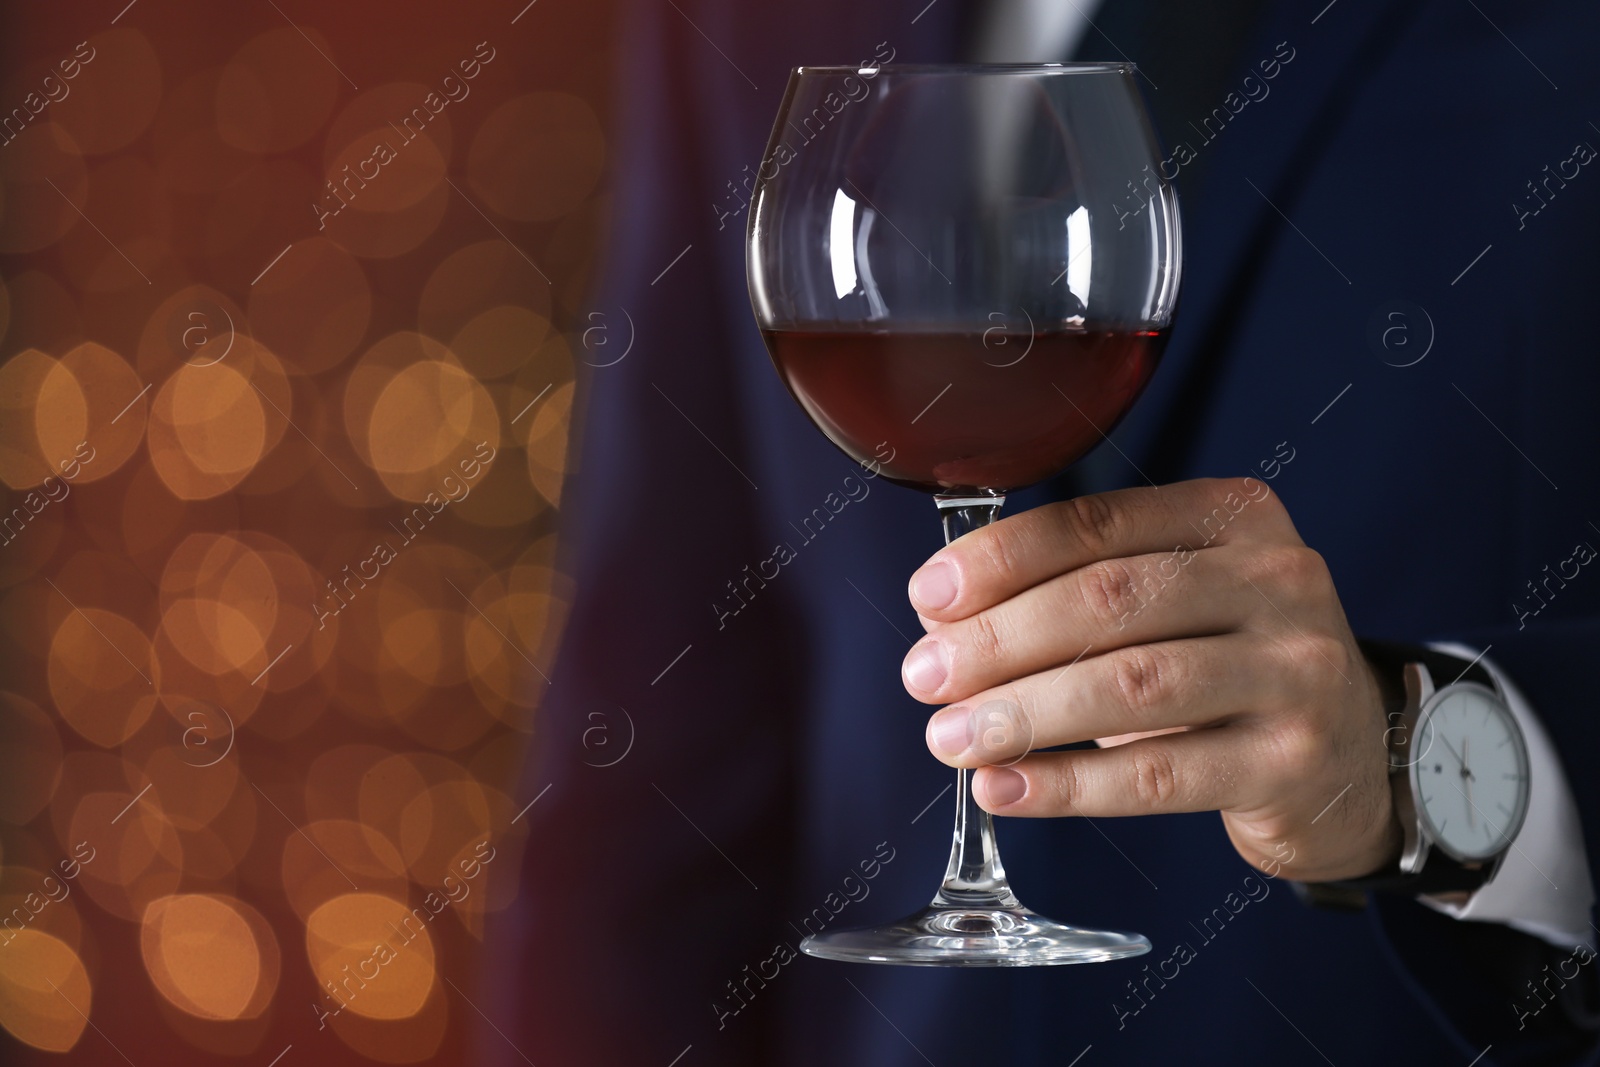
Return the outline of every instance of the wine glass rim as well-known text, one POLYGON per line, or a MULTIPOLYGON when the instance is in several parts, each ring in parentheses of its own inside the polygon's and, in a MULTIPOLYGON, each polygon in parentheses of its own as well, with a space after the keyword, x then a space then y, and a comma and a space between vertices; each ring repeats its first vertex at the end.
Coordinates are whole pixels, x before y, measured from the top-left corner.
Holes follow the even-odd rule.
POLYGON ((876 74, 886 73, 984 75, 1026 74, 1045 75, 1073 75, 1107 73, 1130 75, 1137 71, 1137 65, 1131 62, 1068 62, 1064 63, 946 63, 940 64, 904 63, 833 65, 804 65, 791 68, 794 76, 850 74, 870 71, 876 74))

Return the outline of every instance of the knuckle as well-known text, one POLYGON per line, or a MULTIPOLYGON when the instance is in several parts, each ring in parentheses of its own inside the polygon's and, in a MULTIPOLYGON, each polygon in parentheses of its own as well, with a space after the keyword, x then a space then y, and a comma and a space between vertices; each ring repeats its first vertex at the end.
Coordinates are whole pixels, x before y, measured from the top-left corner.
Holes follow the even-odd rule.
POLYGON ((1301 546, 1299 552, 1304 572, 1302 576, 1304 589, 1316 595, 1333 594, 1335 590, 1331 572, 1324 557, 1314 549, 1301 546))
POLYGON ((1008 589, 1023 571, 1023 565, 1018 545, 1007 529, 988 527, 972 540, 971 551, 977 558, 973 562, 980 568, 985 577, 1008 589))
POLYGON ((1358 665, 1351 648, 1342 640, 1332 634, 1318 633, 1310 636, 1309 643, 1316 651, 1317 661, 1331 667, 1338 676, 1335 680, 1341 685, 1352 684, 1357 676, 1358 665))
POLYGON ((1076 810, 1087 795, 1088 786, 1081 763, 1076 759, 1067 759, 1057 766, 1052 773, 1047 776, 1052 810, 1064 812, 1076 810))
POLYGON ((1104 495, 1097 494, 1074 498, 1059 505, 1061 519, 1069 533, 1095 557, 1106 554, 1111 547, 1118 543, 1124 522, 1118 511, 1104 495))
POLYGON ((1141 605, 1135 575, 1127 561, 1119 559, 1107 559, 1090 565, 1080 570, 1079 587, 1082 604, 1091 621, 1103 626, 1119 624, 1129 615, 1136 612, 1141 605))
POLYGON ((1326 562, 1320 553, 1308 547, 1301 545, 1290 549, 1286 563, 1287 574, 1299 588, 1317 588, 1331 583, 1330 575, 1326 562))
POLYGON ((1135 646, 1118 651, 1110 657, 1111 681, 1124 709, 1129 712, 1135 727, 1151 718, 1152 713, 1162 702, 1171 690, 1174 670, 1172 662, 1163 662, 1167 657, 1154 651, 1148 646, 1135 646))
POLYGON ((1275 586, 1286 585, 1290 576, 1296 571, 1300 564, 1295 557, 1295 551, 1291 546, 1273 545, 1262 545, 1253 550, 1250 557, 1251 565, 1250 569, 1255 580, 1275 586))
POLYGON ((1309 720, 1299 720, 1282 727, 1276 734, 1276 749, 1281 774, 1287 780, 1300 780, 1317 773, 1325 763, 1326 739, 1322 730, 1309 720))
POLYGON ((1034 719, 1015 690, 1008 690, 1001 695, 982 704, 974 710, 974 749, 989 758, 1020 757, 1032 749, 1035 734, 1034 719))
POLYGON ((1165 745, 1154 744, 1130 753, 1129 770, 1131 793, 1135 800, 1147 809, 1158 810, 1173 802, 1178 795, 1179 783, 1175 762, 1169 749, 1165 745))
POLYGON ((1250 500, 1257 511, 1258 517, 1282 519, 1287 517, 1287 511, 1278 494, 1272 491, 1264 482, 1252 477, 1246 477, 1226 480, 1226 490, 1240 494, 1250 500))
POLYGON ((1289 656, 1303 685, 1314 690, 1334 686, 1341 687, 1354 680, 1356 666, 1351 651, 1344 642, 1332 635, 1324 633, 1300 633, 1289 639, 1289 656))
POLYGON ((1263 546, 1254 556, 1259 579, 1277 589, 1297 595, 1306 595, 1321 592, 1332 587, 1331 577, 1324 558, 1314 550, 1302 545, 1263 546))
POLYGON ((993 610, 980 613, 957 625, 959 636, 951 658, 951 674, 953 678, 963 673, 999 664, 1004 657, 1005 639, 999 613, 993 610))

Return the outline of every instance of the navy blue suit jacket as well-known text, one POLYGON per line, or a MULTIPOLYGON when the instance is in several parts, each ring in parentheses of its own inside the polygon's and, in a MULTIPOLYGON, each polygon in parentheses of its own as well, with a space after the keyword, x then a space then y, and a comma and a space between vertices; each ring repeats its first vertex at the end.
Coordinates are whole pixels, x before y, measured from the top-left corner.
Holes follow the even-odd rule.
MULTIPOLYGON (((1454 922, 1402 899, 1357 914, 1309 910, 1282 881, 1253 881, 1212 814, 1125 820, 1000 820, 1006 865, 1023 900, 1045 915, 1148 934, 1156 951, 1131 963, 1008 972, 860 967, 793 956, 809 916, 849 925, 898 917, 930 897, 949 850, 950 773, 924 750, 925 709, 903 693, 897 667, 918 626, 904 594, 907 575, 941 543, 928 498, 875 481, 823 523, 801 521, 861 473, 807 422, 772 371, 750 316, 744 277, 742 183, 756 170, 790 65, 878 59, 937 61, 960 55, 963 32, 956 0, 791 4, 643 0, 627 6, 613 165, 618 185, 607 281, 594 306, 629 350, 592 348, 564 548, 578 588, 522 788, 536 803, 517 906, 490 928, 496 975, 486 1053, 545 1065, 700 1064, 1468 1064, 1573 1063, 1594 1062, 1594 1039, 1554 1004, 1519 1031, 1520 981, 1543 960, 1541 943, 1499 927, 1454 922), (731 614, 729 590, 782 541, 796 556, 731 614)), ((1600 646, 1600 574, 1585 570, 1536 602, 1528 591, 1584 542, 1600 546, 1596 340, 1600 167, 1572 162, 1577 144, 1600 147, 1600 11, 1590 2, 1303 0, 1273 5, 1247 65, 1292 50, 1269 89, 1214 131, 1162 131, 1208 157, 1204 192, 1183 204, 1186 260, 1181 310, 1163 366, 1134 412, 1079 473, 1078 489, 1268 471, 1305 541, 1326 557, 1356 632, 1402 640, 1454 638, 1486 646, 1530 696, 1558 743, 1585 820, 1590 859, 1600 855, 1594 653, 1600 646)), ((1064 483, 1013 498, 1018 509, 1073 489, 1064 483)))

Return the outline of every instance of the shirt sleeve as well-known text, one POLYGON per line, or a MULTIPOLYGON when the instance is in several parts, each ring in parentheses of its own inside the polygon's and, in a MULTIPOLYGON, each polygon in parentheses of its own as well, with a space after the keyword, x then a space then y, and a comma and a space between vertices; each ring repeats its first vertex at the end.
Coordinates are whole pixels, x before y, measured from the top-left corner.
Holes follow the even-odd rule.
POLYGON ((1529 763, 1530 793, 1526 817, 1495 877, 1463 903, 1450 903, 1427 897, 1418 898, 1423 904, 1459 920, 1500 923, 1563 948, 1595 947, 1595 929, 1589 918, 1595 896, 1578 807, 1550 738, 1529 700, 1493 661, 1465 645, 1447 643, 1431 646, 1449 655, 1481 661, 1498 682, 1526 742, 1529 763))

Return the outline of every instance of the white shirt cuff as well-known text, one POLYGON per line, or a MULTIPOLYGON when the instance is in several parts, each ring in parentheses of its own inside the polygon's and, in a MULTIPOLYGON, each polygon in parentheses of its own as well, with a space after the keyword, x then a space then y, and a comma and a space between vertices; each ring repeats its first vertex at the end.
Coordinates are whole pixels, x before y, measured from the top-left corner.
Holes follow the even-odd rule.
MULTIPOLYGON (((1595 947, 1595 929, 1589 918, 1595 898, 1578 809, 1552 742, 1528 700, 1492 661, 1485 657, 1479 660, 1497 680, 1526 741, 1529 761, 1530 793, 1526 817, 1495 877, 1461 905, 1419 896, 1421 902, 1456 919, 1503 923, 1562 948, 1595 947)), ((1470 661, 1479 653, 1463 645, 1449 643, 1433 645, 1439 651, 1470 661)))

